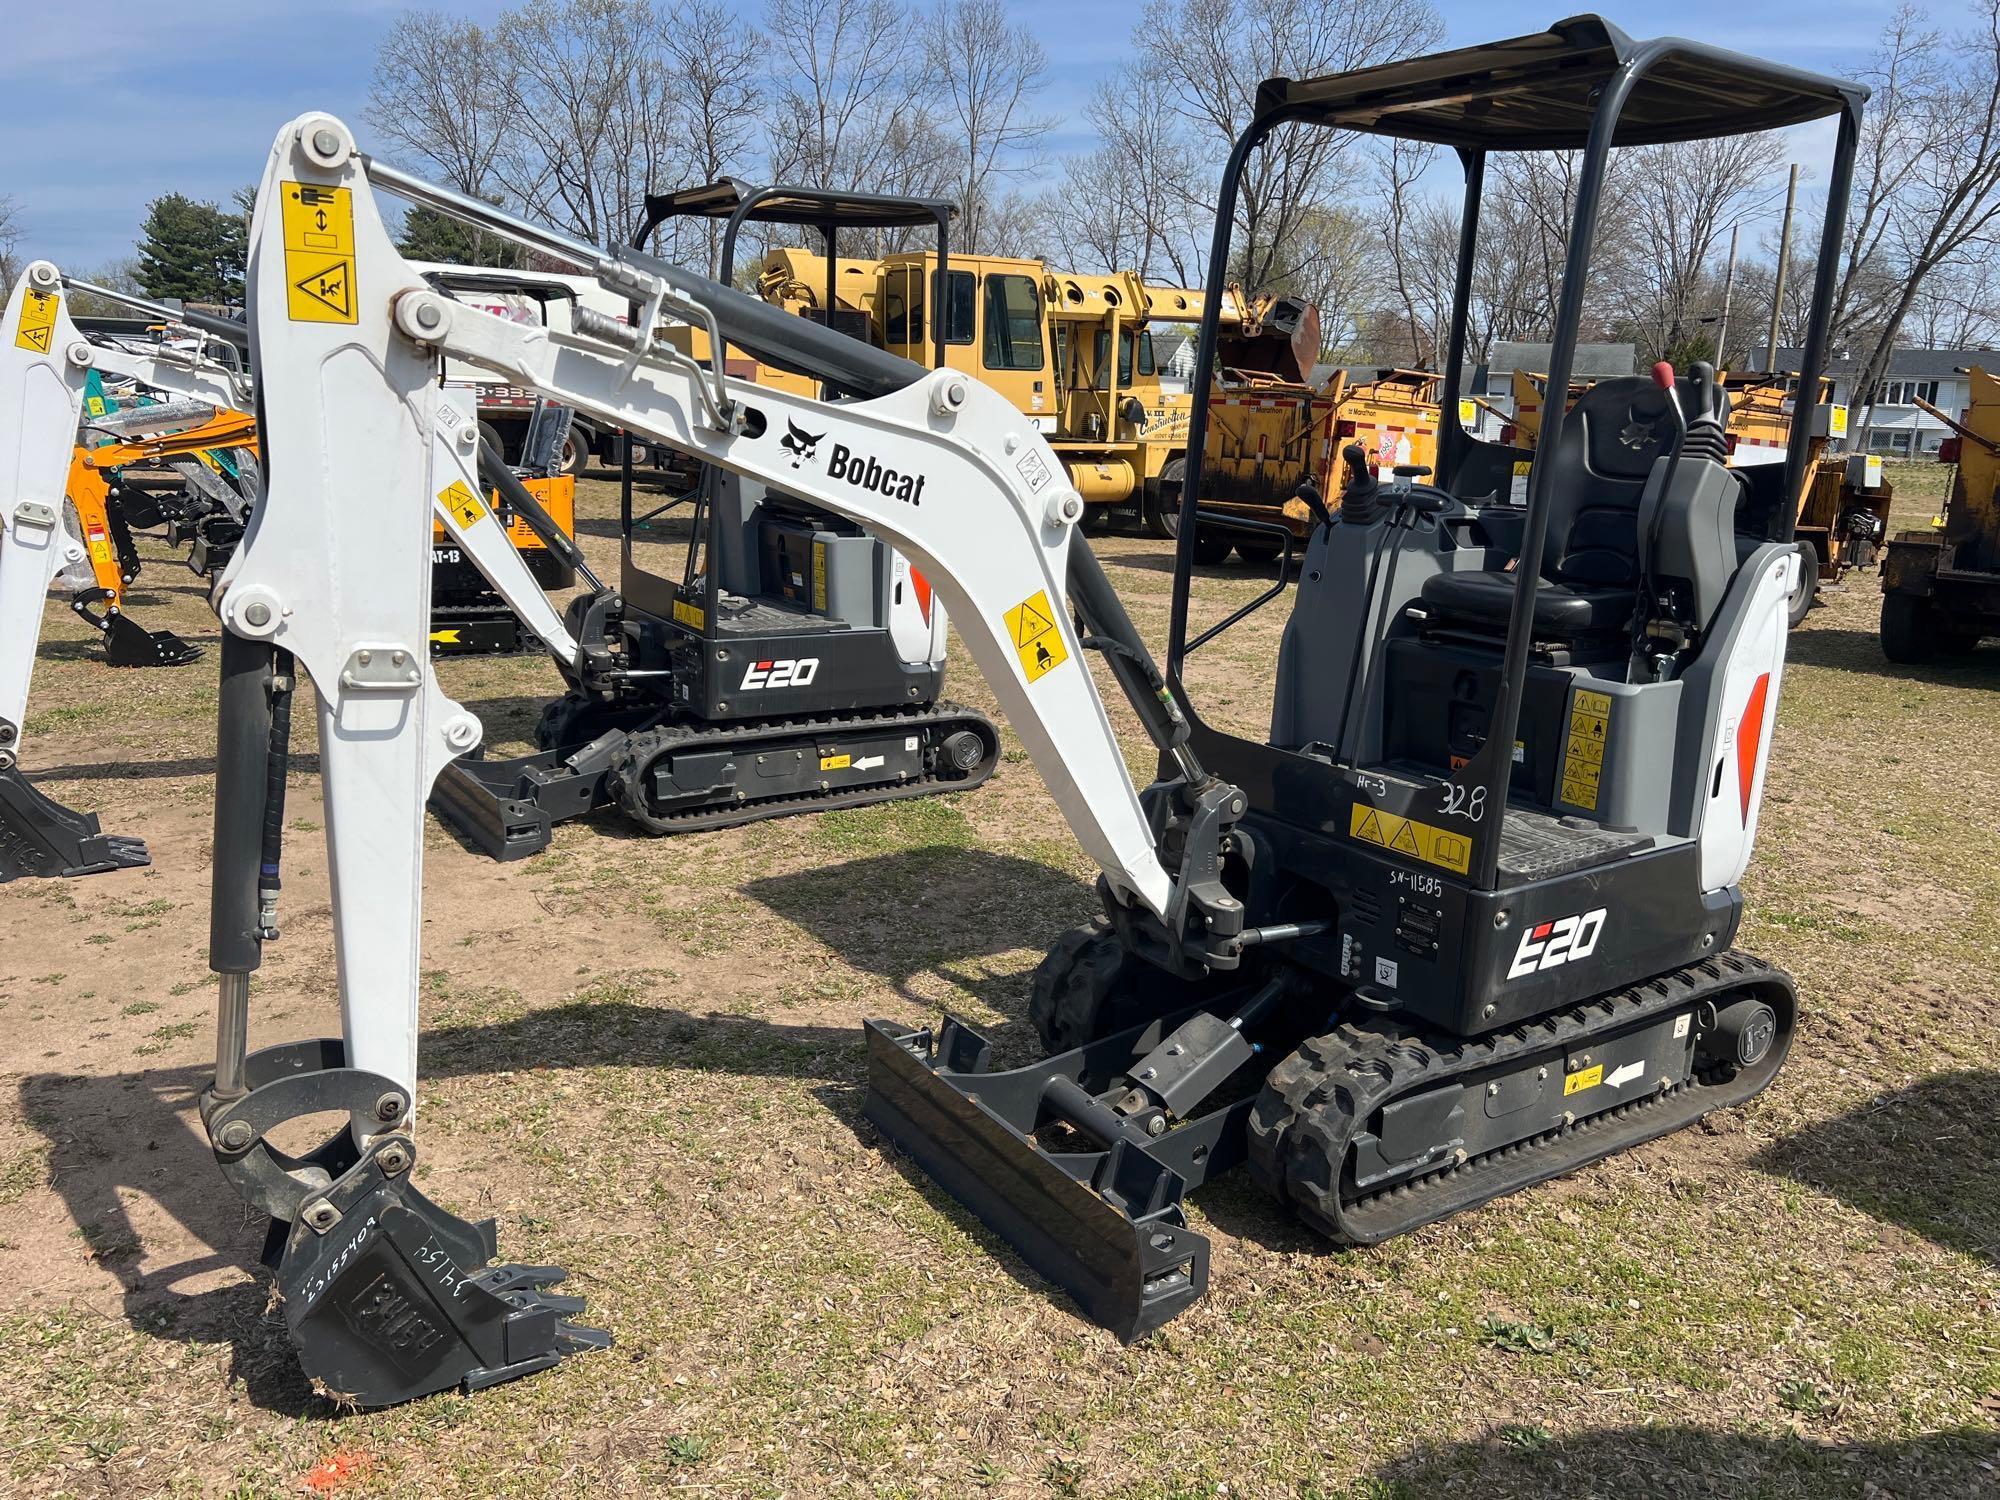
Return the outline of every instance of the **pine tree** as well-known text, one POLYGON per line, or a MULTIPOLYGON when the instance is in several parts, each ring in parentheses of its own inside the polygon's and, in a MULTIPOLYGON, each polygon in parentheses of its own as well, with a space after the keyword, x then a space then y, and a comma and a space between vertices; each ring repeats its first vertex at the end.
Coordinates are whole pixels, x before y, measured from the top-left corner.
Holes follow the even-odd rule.
POLYGON ((149 206, 138 249, 138 281, 147 296, 228 305, 241 305, 248 244, 247 226, 241 214, 224 211, 211 202, 196 201, 176 192, 155 199, 149 206))
POLYGON ((398 248, 407 259, 471 266, 517 269, 523 265, 523 252, 519 246, 427 207, 415 206, 406 215, 398 248))

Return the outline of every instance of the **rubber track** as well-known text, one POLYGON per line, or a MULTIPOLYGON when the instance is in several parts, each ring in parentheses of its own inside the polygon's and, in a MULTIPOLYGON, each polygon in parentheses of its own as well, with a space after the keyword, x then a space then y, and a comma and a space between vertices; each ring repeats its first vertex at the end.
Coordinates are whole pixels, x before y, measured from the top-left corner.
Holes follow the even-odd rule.
POLYGON ((611 766, 607 786, 625 815, 650 831, 665 835, 732 827, 773 817, 974 789, 991 775, 999 760, 997 727, 979 711, 941 699, 928 708, 891 714, 841 715, 793 720, 762 720, 725 727, 666 725, 633 733, 611 766), (790 749, 790 742, 808 740, 818 735, 887 730, 914 731, 932 726, 963 727, 984 733, 994 750, 974 772, 955 779, 929 773, 915 782, 786 794, 717 806, 664 811, 649 809, 643 819, 634 813, 626 797, 627 777, 638 773, 664 748, 675 752, 713 747, 754 754, 760 742, 790 749))
POLYGON ((1742 1103, 1762 1090, 1783 1064, 1795 1022, 1796 1002, 1789 974, 1751 955, 1731 952, 1503 1031, 1473 1039, 1377 1030, 1382 1023, 1348 1024, 1306 1042, 1272 1070, 1249 1121, 1249 1164, 1255 1177, 1317 1230, 1342 1245, 1368 1245, 1569 1171, 1685 1125, 1716 1108, 1742 1103), (1543 1133, 1361 1197, 1351 1199, 1346 1170, 1353 1136, 1383 1105, 1461 1075, 1505 1068, 1517 1060, 1559 1049, 1733 992, 1754 992, 1778 1011, 1779 1033, 1769 1054, 1752 1068, 1716 1071, 1543 1133))

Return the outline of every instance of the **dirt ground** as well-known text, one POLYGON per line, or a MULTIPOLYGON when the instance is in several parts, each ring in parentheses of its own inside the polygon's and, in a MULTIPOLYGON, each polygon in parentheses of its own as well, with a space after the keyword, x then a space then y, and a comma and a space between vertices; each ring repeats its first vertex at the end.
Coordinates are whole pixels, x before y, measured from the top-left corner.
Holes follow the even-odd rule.
MULTIPOLYGON (((262 1227, 214 1170, 191 1105, 211 1065, 213 991, 205 960, 217 631, 191 574, 149 542, 133 613, 211 647, 204 662, 172 672, 113 672, 63 605, 51 603, 25 762, 47 792, 150 844, 151 869, 0 891, 0 1484, 33 1495, 541 1494, 1271 1496, 1848 1496, 1892 1500, 2000 1494, 2000 912, 2000 648, 1936 670, 1891 669, 1876 649, 1873 577, 1832 592, 1793 639, 1742 943, 1799 976, 1805 1013, 1792 1061, 1766 1096, 1690 1131, 1368 1252, 1332 1253, 1237 1176, 1196 1193, 1191 1215, 1215 1246, 1210 1296, 1145 1345, 1127 1349, 1089 1325, 860 1119, 864 1016, 926 1023, 950 1006, 1025 1056, 1027 978, 1044 948, 1093 910, 1088 868, 1016 742, 979 792, 654 842, 604 816, 564 828, 543 856, 499 866, 429 826, 419 1181, 455 1212, 497 1216, 505 1258, 563 1263, 618 1347, 482 1395, 345 1415, 306 1390, 255 1263, 262 1227)), ((309 716, 301 715, 281 939, 255 983, 254 1043, 338 1033, 328 898, 309 716)), ((1208 716, 1253 729, 1265 710, 1282 600, 1196 656, 1190 688, 1208 716)), ((448 662, 442 679, 503 744, 521 741, 558 679, 542 661, 448 662)), ((1099 547, 1142 628, 1163 634, 1170 577, 1166 544, 1114 537, 1099 547)), ((1206 569, 1198 618, 1254 596, 1273 575, 1206 569)), ((585 490, 587 544, 610 560, 611 485, 585 490)), ((1933 507, 1936 469, 1900 473, 1905 524, 1933 507)), ((955 647, 951 695, 992 711, 987 691, 955 647)))

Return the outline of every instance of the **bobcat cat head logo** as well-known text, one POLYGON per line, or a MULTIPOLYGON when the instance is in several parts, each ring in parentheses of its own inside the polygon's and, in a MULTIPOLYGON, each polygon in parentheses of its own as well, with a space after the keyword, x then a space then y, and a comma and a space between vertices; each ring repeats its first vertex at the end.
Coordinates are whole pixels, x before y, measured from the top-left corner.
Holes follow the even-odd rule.
POLYGON ((801 467, 804 461, 814 459, 817 446, 826 434, 811 434, 802 430, 792 418, 787 417, 787 434, 780 439, 780 447, 791 455, 791 466, 796 469, 801 467))
POLYGON ((1653 423, 1643 420, 1635 414, 1620 432, 1618 441, 1625 447, 1637 451, 1653 445, 1658 441, 1653 423))

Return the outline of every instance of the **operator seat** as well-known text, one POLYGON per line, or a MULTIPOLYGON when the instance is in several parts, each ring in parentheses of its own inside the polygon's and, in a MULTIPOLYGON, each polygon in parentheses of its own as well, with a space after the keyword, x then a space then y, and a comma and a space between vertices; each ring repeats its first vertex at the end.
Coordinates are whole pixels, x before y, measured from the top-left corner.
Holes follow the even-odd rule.
MULTIPOLYGON (((1637 525, 1641 496, 1655 461, 1672 450, 1678 429, 1667 406, 1668 395, 1644 375, 1602 380, 1585 392, 1563 420, 1554 447, 1543 460, 1553 464, 1547 537, 1533 618, 1537 637, 1561 639, 1625 632, 1636 611, 1639 574, 1637 525)), ((1438 573, 1424 581, 1421 600, 1434 614, 1504 632, 1515 596, 1517 572, 1492 570, 1438 573)), ((1676 385, 1685 412, 1697 398, 1685 381, 1676 385)))

